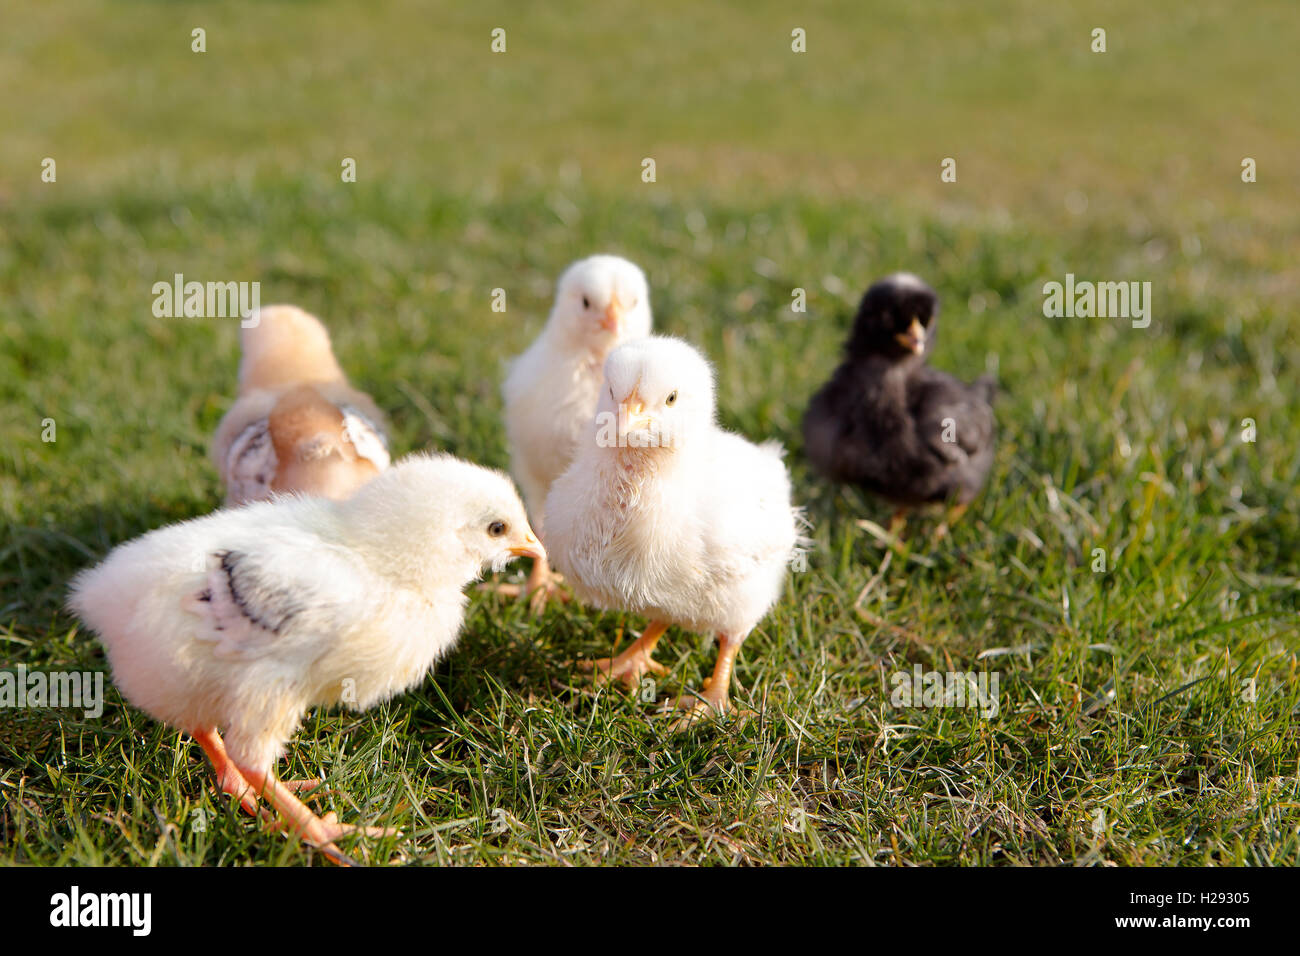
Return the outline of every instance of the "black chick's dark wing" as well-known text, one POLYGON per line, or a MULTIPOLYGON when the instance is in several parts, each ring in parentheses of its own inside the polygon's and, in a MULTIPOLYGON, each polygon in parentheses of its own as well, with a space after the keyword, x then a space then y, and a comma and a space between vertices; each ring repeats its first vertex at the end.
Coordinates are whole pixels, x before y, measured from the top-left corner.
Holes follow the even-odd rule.
POLYGON ((806 456, 817 471, 827 479, 842 482, 861 482, 871 467, 875 452, 864 420, 862 396, 851 377, 841 367, 811 399, 802 423, 806 456))
POLYGON ((927 366, 914 379, 909 403, 916 422, 917 432, 930 452, 944 465, 933 473, 932 486, 924 492, 930 500, 956 499, 960 504, 970 501, 982 487, 992 463, 994 449, 995 423, 991 402, 996 392, 996 386, 990 378, 982 378, 969 385, 927 366))

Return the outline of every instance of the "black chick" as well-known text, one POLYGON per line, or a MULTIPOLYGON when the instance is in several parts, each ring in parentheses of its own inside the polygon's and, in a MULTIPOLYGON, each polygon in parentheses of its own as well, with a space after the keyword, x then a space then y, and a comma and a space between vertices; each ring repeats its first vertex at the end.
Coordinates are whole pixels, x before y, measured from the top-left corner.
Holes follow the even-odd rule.
POLYGON ((914 275, 897 274, 872 284, 862 299, 845 350, 845 358, 828 383, 813 397, 803 420, 806 453, 816 469, 828 479, 859 485, 896 505, 895 528, 909 508, 948 501, 956 505, 954 520, 982 488, 993 460, 994 418, 991 403, 996 393, 996 382, 986 376, 969 385, 929 367, 924 361, 934 342, 939 302, 934 291, 914 275))

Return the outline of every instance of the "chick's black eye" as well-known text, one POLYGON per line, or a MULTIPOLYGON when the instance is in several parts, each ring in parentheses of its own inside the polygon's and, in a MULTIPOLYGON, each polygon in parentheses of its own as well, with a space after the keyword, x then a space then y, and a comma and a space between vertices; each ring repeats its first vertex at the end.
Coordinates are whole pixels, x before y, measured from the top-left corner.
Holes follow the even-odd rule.
POLYGON ((590 307, 589 298, 586 296, 584 296, 582 301, 583 301, 584 310, 590 307))
POLYGON ((674 389, 668 396, 665 401, 665 405, 670 406, 674 405, 677 400, 678 396, 678 392, 674 389))
POLYGON ((508 528, 505 522, 497 520, 488 525, 488 534, 493 537, 501 537, 507 532, 508 528))

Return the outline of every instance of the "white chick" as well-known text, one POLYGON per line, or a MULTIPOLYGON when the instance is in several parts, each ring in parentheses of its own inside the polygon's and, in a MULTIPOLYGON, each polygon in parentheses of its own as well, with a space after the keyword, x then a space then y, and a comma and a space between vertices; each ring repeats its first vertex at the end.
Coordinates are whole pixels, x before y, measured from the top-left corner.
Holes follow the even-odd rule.
POLYGON ((219 424, 213 440, 212 455, 227 488, 226 505, 266 499, 276 492, 298 492, 341 500, 390 465, 383 415, 368 395, 351 388, 334 355, 328 333, 318 319, 295 306, 279 305, 259 309, 256 323, 242 328, 238 399, 219 424))
POLYGON ((798 513, 791 505, 791 486, 778 443, 755 445, 716 426, 713 371, 698 351, 678 339, 653 337, 619 347, 608 356, 598 410, 568 470, 553 484, 546 503, 548 551, 580 598, 598 607, 642 614, 651 622, 638 640, 618 656, 592 662, 599 681, 620 678, 632 688, 648 672, 665 672, 650 654, 667 627, 674 624, 691 631, 716 634, 719 644, 716 666, 703 694, 678 702, 690 709, 679 725, 708 714, 730 711, 729 690, 734 660, 742 642, 778 599, 798 540, 798 513))
MULTIPOLYGON (((616 256, 597 255, 572 263, 558 280, 554 305, 540 336, 511 365, 503 387, 506 431, 511 455, 511 471, 521 489, 534 527, 545 541, 544 507, 549 486, 570 464, 581 435, 590 426, 600 392, 603 365, 609 352, 621 343, 650 335, 652 320, 648 287, 643 271, 630 261, 616 256)), ((534 610, 541 610, 549 596, 556 593, 556 579, 544 561, 535 564, 524 589, 533 595, 534 610)), ((516 587, 500 585, 501 593, 519 593, 516 587)))
POLYGON ((447 456, 409 456, 343 501, 301 496, 279 497, 156 530, 115 549, 101 564, 78 575, 71 585, 70 606, 101 637, 116 683, 126 698, 150 716, 192 734, 213 762, 219 786, 254 814, 261 794, 293 829, 337 862, 349 862, 332 842, 354 828, 317 816, 293 794, 320 781, 280 782, 272 769, 309 708, 345 703, 359 712, 418 683, 457 639, 467 601, 462 589, 488 566, 500 571, 515 555, 546 559, 514 487, 505 475, 447 456))

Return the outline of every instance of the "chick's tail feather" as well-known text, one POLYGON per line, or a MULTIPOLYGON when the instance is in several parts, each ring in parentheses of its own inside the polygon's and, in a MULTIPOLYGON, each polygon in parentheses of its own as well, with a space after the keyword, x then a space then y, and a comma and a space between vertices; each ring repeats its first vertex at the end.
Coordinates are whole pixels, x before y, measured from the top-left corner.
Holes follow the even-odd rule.
POLYGON ((241 395, 253 389, 274 389, 302 383, 346 382, 346 378, 334 355, 327 330, 316 317, 294 306, 274 305, 259 309, 254 323, 241 329, 241 344, 242 356, 239 373, 239 389, 241 395))
POLYGON ((995 377, 990 374, 985 374, 976 379, 973 386, 981 395, 986 403, 992 404, 998 396, 1000 390, 999 385, 995 377))

